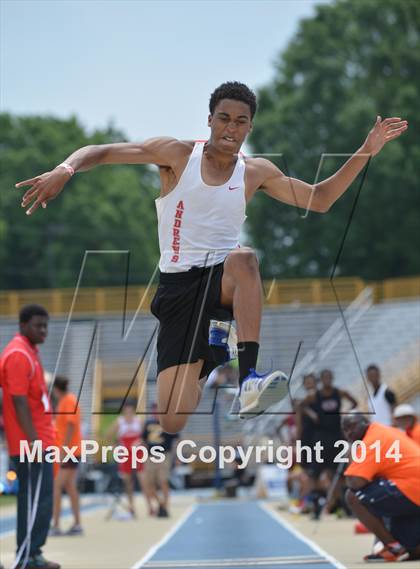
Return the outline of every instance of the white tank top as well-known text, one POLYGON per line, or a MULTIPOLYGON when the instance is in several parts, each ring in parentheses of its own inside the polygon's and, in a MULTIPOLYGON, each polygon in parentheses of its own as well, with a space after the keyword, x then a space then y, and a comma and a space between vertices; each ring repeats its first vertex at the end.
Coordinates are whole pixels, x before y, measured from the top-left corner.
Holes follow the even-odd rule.
POLYGON ((375 421, 384 425, 391 426, 392 424, 392 412, 391 407, 389 403, 385 398, 385 394, 387 387, 385 384, 381 383, 379 388, 374 395, 372 391, 372 397, 373 409, 376 415, 374 418, 375 421))
POLYGON ((130 421, 128 421, 122 416, 118 418, 118 437, 119 439, 136 437, 140 437, 142 429, 142 425, 140 419, 135 417, 130 421))
POLYGON ((245 181, 245 162, 243 156, 239 154, 232 176, 226 183, 220 186, 209 186, 203 182, 201 174, 201 164, 205 141, 196 142, 186 167, 176 187, 167 195, 155 200, 158 219, 159 244, 161 256, 159 265, 160 271, 170 273, 187 271, 194 266, 202 267, 215 265, 224 261, 229 252, 238 247, 241 228, 246 218, 245 181))

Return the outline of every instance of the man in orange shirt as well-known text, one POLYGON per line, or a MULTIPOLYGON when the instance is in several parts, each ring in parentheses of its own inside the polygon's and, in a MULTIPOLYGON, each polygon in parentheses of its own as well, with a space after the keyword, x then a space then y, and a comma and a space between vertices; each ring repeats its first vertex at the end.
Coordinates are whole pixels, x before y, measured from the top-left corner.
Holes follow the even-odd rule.
POLYGON ((46 340, 48 327, 48 312, 41 306, 33 304, 22 308, 19 315, 20 331, 7 345, 0 356, 0 382, 3 389, 3 405, 4 425, 9 454, 15 464, 19 485, 17 509, 17 568, 22 567, 29 569, 59 569, 60 565, 46 560, 43 556, 41 549, 47 539, 53 504, 53 465, 43 459, 39 462, 20 456, 20 443, 25 440, 30 448, 37 441, 41 441, 43 450, 55 443, 55 437, 50 402, 37 346, 46 340), (33 524, 29 532, 28 527, 31 523, 33 517, 33 524), (28 504, 28 497, 32 496, 32 502, 28 504))
POLYGON ((355 515, 383 544, 382 549, 365 557, 365 561, 400 561, 420 558, 420 447, 400 430, 377 423, 370 423, 364 415, 348 415, 343 418, 342 425, 344 435, 350 443, 361 442, 362 451, 353 455, 353 460, 345 472, 348 489, 346 493, 347 503, 355 515))
POLYGON ((401 404, 396 407, 394 411, 393 416, 394 422, 396 427, 402 430, 413 440, 420 445, 420 424, 418 420, 414 409, 411 405, 407 404, 401 404))
POLYGON ((75 447, 74 455, 77 460, 70 459, 65 462, 61 462, 59 470, 54 481, 54 500, 53 525, 50 531, 50 536, 58 536, 63 534, 59 526, 61 507, 62 492, 65 490, 69 497, 74 518, 74 523, 70 529, 65 533, 68 535, 79 535, 83 533, 80 518, 80 513, 79 494, 77 486, 77 470, 80 459, 81 436, 80 421, 80 412, 77 400, 74 394, 68 392, 68 385, 69 381, 66 377, 56 376, 53 387, 53 393, 57 402, 56 413, 57 446, 70 448, 75 447))

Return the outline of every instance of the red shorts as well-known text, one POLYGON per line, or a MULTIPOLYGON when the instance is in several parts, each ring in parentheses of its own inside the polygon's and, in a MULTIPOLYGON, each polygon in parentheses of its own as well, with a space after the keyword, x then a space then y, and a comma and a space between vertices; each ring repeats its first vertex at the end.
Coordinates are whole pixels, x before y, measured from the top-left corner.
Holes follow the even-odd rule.
POLYGON ((133 469, 132 465, 133 447, 137 447, 141 444, 141 440, 137 437, 125 437, 119 440, 119 445, 126 447, 128 450, 128 455, 127 459, 122 462, 118 464, 118 471, 123 474, 130 474, 134 471, 141 472, 144 467, 144 463, 137 462, 142 459, 145 453, 139 449, 138 449, 136 453, 136 463, 133 469))

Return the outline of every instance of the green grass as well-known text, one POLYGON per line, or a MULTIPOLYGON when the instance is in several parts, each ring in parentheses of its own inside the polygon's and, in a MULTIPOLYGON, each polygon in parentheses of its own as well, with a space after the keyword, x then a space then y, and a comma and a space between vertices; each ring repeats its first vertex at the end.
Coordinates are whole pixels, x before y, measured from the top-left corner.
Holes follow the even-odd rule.
POLYGON ((101 416, 99 431, 99 436, 103 436, 110 426, 115 420, 119 415, 115 414, 115 415, 106 414, 101 416))
POLYGON ((0 508, 5 506, 14 505, 16 502, 16 496, 12 495, 0 495, 0 508))

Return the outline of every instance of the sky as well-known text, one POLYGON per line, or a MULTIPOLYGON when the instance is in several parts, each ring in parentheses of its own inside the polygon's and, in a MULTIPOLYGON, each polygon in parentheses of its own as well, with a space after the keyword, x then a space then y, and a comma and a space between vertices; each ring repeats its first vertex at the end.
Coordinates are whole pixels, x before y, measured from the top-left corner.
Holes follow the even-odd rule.
POLYGON ((154 136, 168 135, 183 139, 202 138, 207 135, 208 98, 215 87, 227 80, 241 80, 254 89, 266 84, 274 75, 273 63, 297 30, 300 19, 314 14, 314 8, 321 0, 187 0, 153 1, 127 0, 0 0, 0 110, 20 114, 51 114, 65 119, 74 113, 90 132, 96 128, 104 128, 111 122, 125 133, 129 140, 142 140, 154 136))

